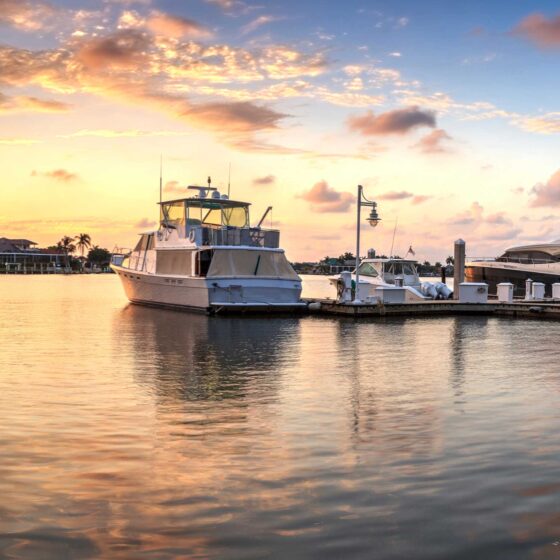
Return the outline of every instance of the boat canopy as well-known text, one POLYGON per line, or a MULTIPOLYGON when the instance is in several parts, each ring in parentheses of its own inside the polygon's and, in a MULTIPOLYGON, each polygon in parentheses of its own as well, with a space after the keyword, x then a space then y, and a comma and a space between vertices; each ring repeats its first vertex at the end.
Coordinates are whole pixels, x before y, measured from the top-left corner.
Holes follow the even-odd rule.
POLYGON ((250 249, 216 249, 207 275, 209 277, 271 277, 285 279, 299 280, 299 277, 287 259, 283 251, 252 250, 250 249))
POLYGON ((185 225, 188 232, 190 227, 202 226, 211 227, 235 227, 240 228, 249 227, 249 203, 217 198, 185 198, 160 203, 160 219, 163 226, 170 226, 185 231, 185 225))
POLYGON ((542 243, 544 244, 539 244, 524 246, 518 246, 507 249, 503 255, 497 260, 504 259, 518 260, 516 259, 531 261, 529 260, 544 261, 560 261, 560 243, 542 243))

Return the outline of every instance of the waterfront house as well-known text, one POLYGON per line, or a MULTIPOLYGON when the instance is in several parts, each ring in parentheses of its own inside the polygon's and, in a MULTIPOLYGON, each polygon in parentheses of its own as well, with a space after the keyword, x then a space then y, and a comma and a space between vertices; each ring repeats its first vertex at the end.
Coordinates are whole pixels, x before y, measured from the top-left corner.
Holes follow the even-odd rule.
POLYGON ((65 256, 63 252, 55 249, 42 249, 36 248, 37 243, 26 239, 11 239, 4 237, 0 237, 0 272, 5 273, 47 273, 62 272, 63 270, 65 256))

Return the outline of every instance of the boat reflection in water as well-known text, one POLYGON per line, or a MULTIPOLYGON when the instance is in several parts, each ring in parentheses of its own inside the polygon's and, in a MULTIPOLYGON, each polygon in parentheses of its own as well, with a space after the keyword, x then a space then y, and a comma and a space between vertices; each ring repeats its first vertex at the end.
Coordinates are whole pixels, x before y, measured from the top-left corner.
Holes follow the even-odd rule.
POLYGON ((126 338, 127 343, 132 345, 132 355, 139 356, 134 378, 141 384, 150 387, 159 399, 174 399, 178 401, 206 401, 243 398, 250 392, 252 397, 270 395, 279 381, 279 376, 270 372, 281 369, 284 362, 297 359, 298 351, 299 321, 295 318, 270 319, 255 317, 249 319, 233 316, 216 318, 198 314, 186 314, 170 310, 155 309, 129 305, 118 316, 119 339, 126 338), (146 368, 140 367, 149 356, 151 367, 146 368))

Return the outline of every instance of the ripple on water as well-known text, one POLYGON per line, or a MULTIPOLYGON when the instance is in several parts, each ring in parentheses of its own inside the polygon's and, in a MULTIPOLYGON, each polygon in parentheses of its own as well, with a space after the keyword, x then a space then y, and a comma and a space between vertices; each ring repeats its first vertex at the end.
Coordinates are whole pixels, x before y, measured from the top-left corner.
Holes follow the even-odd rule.
POLYGON ((560 324, 470 317, 433 319, 356 321, 310 318, 214 318, 126 305, 115 277, 1 277, 3 304, 0 310, 0 496, 0 556, 8 558, 305 558, 496 558, 557 557, 559 544, 558 477, 560 413, 556 402, 560 383, 554 340, 560 332, 560 324))

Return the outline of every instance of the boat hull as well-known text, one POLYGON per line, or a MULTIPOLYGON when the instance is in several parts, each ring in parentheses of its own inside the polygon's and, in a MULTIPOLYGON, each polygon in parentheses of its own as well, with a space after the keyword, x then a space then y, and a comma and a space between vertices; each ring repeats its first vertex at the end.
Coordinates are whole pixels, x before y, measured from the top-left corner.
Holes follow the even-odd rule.
POLYGON ((467 282, 483 282, 488 284, 489 294, 497 294, 497 284, 504 282, 511 282, 514 286, 514 296, 519 297, 525 297, 525 283, 528 278, 536 282, 541 282, 545 284, 545 297, 552 297, 552 284, 560 281, 560 273, 553 271, 549 272, 533 270, 525 268, 501 267, 492 262, 492 266, 484 265, 484 263, 471 263, 466 265, 465 270, 465 278, 467 282))
POLYGON ((157 275, 133 270, 114 265, 111 268, 117 273, 122 283, 127 298, 133 303, 153 306, 197 311, 209 313, 220 312, 254 312, 287 311, 306 308, 306 304, 300 301, 301 291, 301 281, 271 278, 211 278, 157 275))

